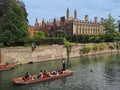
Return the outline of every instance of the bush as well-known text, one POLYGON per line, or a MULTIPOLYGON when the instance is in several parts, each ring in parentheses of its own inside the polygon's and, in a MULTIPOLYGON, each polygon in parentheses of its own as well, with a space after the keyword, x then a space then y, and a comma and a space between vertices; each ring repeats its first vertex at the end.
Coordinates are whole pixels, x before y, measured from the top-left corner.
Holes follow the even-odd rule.
POLYGON ((101 42, 98 46, 98 49, 101 50, 106 49, 106 45, 102 43, 101 42))
POLYGON ((63 45, 64 43, 64 39, 62 38, 48 38, 44 39, 40 39, 39 43, 40 41, 40 45, 47 45, 58 44, 63 45))
POLYGON ((98 50, 98 46, 96 44, 94 45, 92 50, 98 51, 96 50, 98 50))
POLYGON ((83 53, 88 53, 91 49, 91 48, 87 46, 81 49, 82 54, 83 53))
POLYGON ((0 48, 1 48, 5 47, 3 43, 0 43, 0 48))
POLYGON ((108 48, 112 50, 113 49, 115 48, 114 45, 109 45, 108 48))

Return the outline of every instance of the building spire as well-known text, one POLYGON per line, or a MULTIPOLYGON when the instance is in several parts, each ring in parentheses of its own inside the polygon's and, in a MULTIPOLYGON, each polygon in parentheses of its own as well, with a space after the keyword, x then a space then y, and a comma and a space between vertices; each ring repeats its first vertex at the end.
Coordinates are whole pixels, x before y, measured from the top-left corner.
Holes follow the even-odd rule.
POLYGON ((66 15, 68 21, 69 19, 70 13, 69 12, 69 8, 67 8, 66 15))
POLYGON ((38 18, 36 18, 35 26, 38 25, 38 18))
POLYGON ((45 22, 43 17, 42 24, 43 28, 45 26, 45 22))
POLYGON ((37 30, 39 27, 38 17, 37 19, 36 17, 36 21, 35 24, 37 30))
POLYGON ((77 12, 75 8, 74 13, 74 20, 77 20, 77 12))

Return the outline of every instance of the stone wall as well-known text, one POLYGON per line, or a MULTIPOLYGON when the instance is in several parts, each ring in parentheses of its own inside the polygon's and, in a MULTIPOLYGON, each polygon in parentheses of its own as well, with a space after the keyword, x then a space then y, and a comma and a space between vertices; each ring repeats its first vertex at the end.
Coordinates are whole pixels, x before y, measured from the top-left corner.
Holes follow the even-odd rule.
MULTIPOLYGON (((53 45, 51 46, 37 46, 37 49, 36 47, 35 51, 32 52, 31 48, 29 47, 9 48, 4 48, 0 49, 0 63, 3 64, 7 63, 22 64, 30 62, 38 62, 50 60, 56 60, 64 58, 67 58, 66 48, 62 45, 53 45)), ((86 54, 82 54, 80 53, 80 49, 82 49, 84 45, 80 44, 75 44, 77 45, 73 45, 71 50, 70 57, 75 57, 87 55, 98 54, 102 53, 111 52, 111 51, 106 49, 107 50, 96 51, 98 52, 90 51, 90 52, 86 54)), ((112 50, 112 51, 116 51, 117 50, 112 50)))

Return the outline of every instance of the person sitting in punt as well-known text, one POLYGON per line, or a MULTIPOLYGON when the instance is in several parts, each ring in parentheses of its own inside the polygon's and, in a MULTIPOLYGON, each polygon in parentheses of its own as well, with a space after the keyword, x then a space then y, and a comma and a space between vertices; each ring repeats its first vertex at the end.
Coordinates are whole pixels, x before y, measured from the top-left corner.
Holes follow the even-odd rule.
POLYGON ((56 69, 56 70, 52 72, 52 75, 58 75, 62 74, 62 70, 60 70, 56 69))
POLYGON ((31 79, 30 75, 31 76, 27 71, 24 78, 26 80, 30 80, 31 79))
POLYGON ((47 71, 48 77, 50 77, 54 76, 52 72, 48 72, 47 71))
POLYGON ((37 76, 35 74, 31 76, 31 80, 33 80, 37 79, 37 76))
POLYGON ((43 78, 47 78, 47 73, 45 69, 42 75, 43 75, 43 78))
POLYGON ((63 71, 61 70, 57 71, 60 73, 58 74, 63 74, 63 71))
POLYGON ((43 71, 41 69, 40 72, 37 77, 38 78, 43 77, 43 71))
POLYGON ((59 75, 60 74, 58 68, 55 72, 56 75, 59 75))

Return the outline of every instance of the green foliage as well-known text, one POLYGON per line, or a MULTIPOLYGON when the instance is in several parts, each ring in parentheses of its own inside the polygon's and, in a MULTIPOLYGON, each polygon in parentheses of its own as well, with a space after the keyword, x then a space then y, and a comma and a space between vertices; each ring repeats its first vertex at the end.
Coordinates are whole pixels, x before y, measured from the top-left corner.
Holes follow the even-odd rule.
POLYGON ((57 33, 57 37, 67 38, 67 34, 65 30, 64 29, 62 30, 58 30, 57 33))
POLYGON ((0 20, 2 18, 5 13, 8 13, 6 12, 10 9, 10 5, 9 4, 13 1, 11 0, 0 0, 0 20))
POLYGON ((23 10, 24 12, 25 19, 28 23, 27 15, 28 17, 28 14, 26 10, 24 2, 21 0, 16 0, 17 2, 23 10))
POLYGON ((95 44, 94 43, 93 50, 97 51, 98 50, 98 46, 99 45, 95 44))
POLYGON ((33 37, 35 39, 39 40, 40 39, 44 39, 45 37, 45 33, 41 31, 39 31, 35 33, 33 37))
POLYGON ((116 42, 116 49, 120 49, 120 41, 118 42, 116 42))
POLYGON ((59 38, 53 37, 52 38, 48 38, 36 40, 32 40, 35 41, 37 43, 38 41, 39 44, 37 45, 51 45, 56 44, 63 45, 64 43, 64 42, 63 38, 59 38))
POLYGON ((82 48, 81 51, 83 53, 88 53, 91 49, 91 47, 87 46, 86 46, 82 48))
POLYGON ((115 23, 115 19, 110 15, 112 14, 109 14, 107 19, 105 21, 105 29, 107 32, 111 32, 115 30, 116 24, 115 23))
POLYGON ((115 46, 113 44, 109 44, 108 47, 108 48, 112 50, 113 49, 115 49, 115 46))
POLYGON ((70 65, 69 61, 70 55, 70 54, 72 46, 70 42, 65 39, 67 38, 64 38, 64 47, 66 48, 67 56, 67 66, 69 69, 70 65))
POLYGON ((3 48, 4 46, 4 44, 2 43, 0 43, 0 48, 3 48))
POLYGON ((68 54, 69 53, 71 52, 71 45, 72 47, 71 43, 64 38, 64 46, 66 49, 68 54))
POLYGON ((103 36, 105 35, 90 35, 89 38, 89 42, 100 43, 100 42, 104 42, 103 36))
POLYGON ((106 42, 109 42, 120 41, 120 32, 116 31, 112 31, 114 32, 108 32, 106 33, 104 38, 106 42))
POLYGON ((27 27, 27 22, 25 18, 23 9, 18 4, 18 3, 14 0, 10 3, 10 8, 7 12, 6 14, 5 12, 3 16, 4 20, 2 23, 0 33, 0 38, 1 36, 0 41, 0 42, 4 42, 7 46, 8 42, 10 44, 16 42, 26 42, 28 39, 29 35, 27 27))
POLYGON ((106 44, 101 43, 99 44, 98 45, 98 49, 101 50, 106 49, 107 45, 106 47, 106 44))
POLYGON ((64 40, 64 45, 67 46, 71 46, 71 43, 70 42, 65 39, 67 38, 63 38, 64 40))

